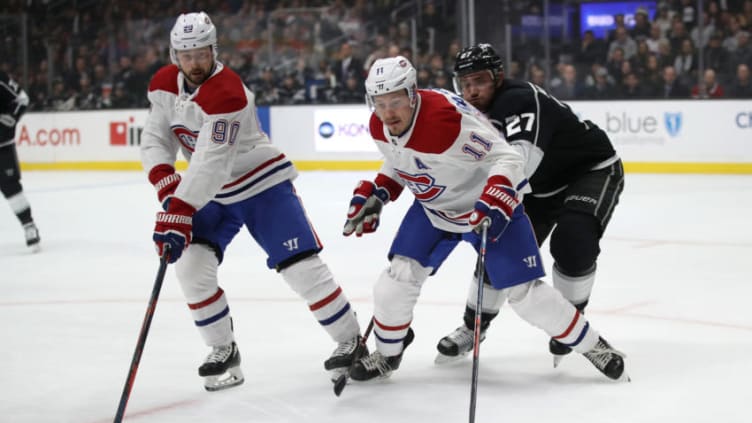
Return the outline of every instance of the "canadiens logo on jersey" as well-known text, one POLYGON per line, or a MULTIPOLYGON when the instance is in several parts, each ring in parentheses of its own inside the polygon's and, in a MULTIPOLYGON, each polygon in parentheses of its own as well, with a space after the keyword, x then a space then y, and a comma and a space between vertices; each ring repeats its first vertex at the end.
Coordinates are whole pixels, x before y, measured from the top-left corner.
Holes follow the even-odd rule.
POLYGON ((199 132, 197 131, 192 131, 186 127, 182 125, 175 125, 171 127, 171 130, 181 144, 192 153, 195 149, 196 143, 199 132))
POLYGON ((405 181, 407 186, 414 195, 416 199, 423 202, 427 202, 432 200, 439 196, 447 188, 444 186, 435 184, 435 178, 429 174, 423 173, 414 175, 398 170, 397 169, 397 174, 405 181))

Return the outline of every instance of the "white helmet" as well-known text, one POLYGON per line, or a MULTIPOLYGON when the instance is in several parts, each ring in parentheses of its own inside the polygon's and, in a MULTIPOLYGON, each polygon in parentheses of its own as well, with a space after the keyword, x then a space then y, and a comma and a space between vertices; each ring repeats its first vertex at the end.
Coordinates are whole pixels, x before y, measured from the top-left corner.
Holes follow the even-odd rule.
POLYGON ((173 63, 178 65, 176 51, 187 50, 210 46, 211 45, 215 61, 217 58, 217 39, 216 28, 211 21, 208 15, 204 12, 181 14, 178 18, 170 33, 170 56, 173 63))
POLYGON ((373 97, 405 89, 411 101, 411 107, 415 104, 417 92, 417 72, 410 62, 404 56, 395 56, 397 57, 385 58, 376 60, 371 67, 367 78, 365 82, 366 96, 366 100, 369 107, 374 111, 373 97))

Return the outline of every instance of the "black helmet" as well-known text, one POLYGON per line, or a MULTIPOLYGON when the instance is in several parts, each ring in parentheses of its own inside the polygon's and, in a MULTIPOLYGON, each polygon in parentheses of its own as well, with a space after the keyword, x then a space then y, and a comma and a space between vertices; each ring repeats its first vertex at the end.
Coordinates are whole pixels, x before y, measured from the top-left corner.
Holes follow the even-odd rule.
POLYGON ((492 71, 495 79, 499 71, 503 71, 503 64, 501 59, 490 44, 486 43, 481 43, 473 46, 464 48, 457 53, 454 66, 454 75, 459 76, 487 69, 492 71))

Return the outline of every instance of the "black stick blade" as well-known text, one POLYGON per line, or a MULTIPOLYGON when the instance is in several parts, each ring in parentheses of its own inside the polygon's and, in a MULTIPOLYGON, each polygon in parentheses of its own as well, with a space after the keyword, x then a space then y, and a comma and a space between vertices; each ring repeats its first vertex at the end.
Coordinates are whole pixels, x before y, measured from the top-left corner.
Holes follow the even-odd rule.
POLYGON ((334 384, 333 390, 335 395, 339 397, 344 389, 347 383, 347 374, 343 372, 337 379, 334 384))

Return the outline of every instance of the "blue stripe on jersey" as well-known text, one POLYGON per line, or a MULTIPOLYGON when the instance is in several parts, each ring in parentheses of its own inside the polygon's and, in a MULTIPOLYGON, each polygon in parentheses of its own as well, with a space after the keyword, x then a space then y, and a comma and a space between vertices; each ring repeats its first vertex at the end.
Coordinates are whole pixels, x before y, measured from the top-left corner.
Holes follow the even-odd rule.
POLYGON ((207 326, 208 325, 215 322, 228 315, 229 313, 229 306, 226 306, 221 312, 215 315, 203 320, 199 320, 195 321, 195 325, 199 327, 207 326))
POLYGON ((319 323, 324 326, 326 326, 334 322, 340 318, 342 316, 349 310, 350 310, 350 306, 349 301, 342 309, 329 318, 323 320, 319 320, 319 323))
POLYGON ((215 198, 225 198, 234 196, 243 191, 248 189, 259 182, 282 170, 292 166, 292 162, 288 161, 260 176, 249 183, 235 190, 230 192, 220 193, 215 196, 215 198))

